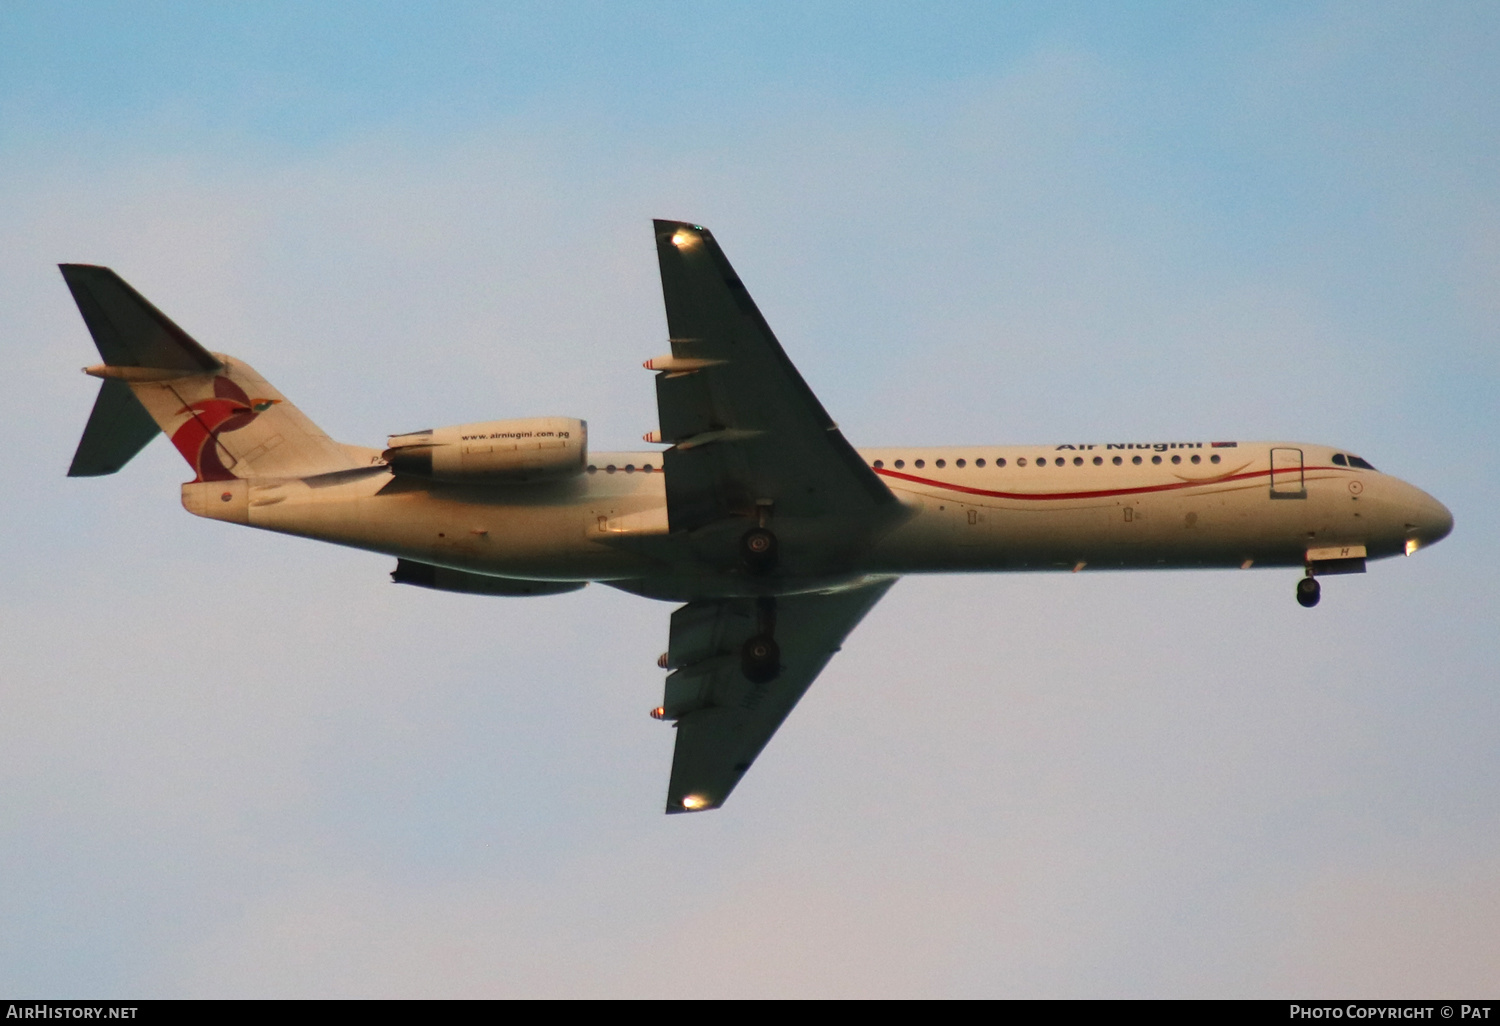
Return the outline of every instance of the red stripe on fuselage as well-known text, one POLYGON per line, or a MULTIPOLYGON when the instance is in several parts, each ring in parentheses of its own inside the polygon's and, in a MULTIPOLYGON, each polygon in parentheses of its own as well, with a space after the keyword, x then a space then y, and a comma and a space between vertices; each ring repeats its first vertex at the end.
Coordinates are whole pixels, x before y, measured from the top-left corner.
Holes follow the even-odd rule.
MULTIPOLYGON (((1199 481, 1184 481, 1130 488, 1072 492, 1044 493, 1018 493, 989 490, 943 482, 884 468, 873 468, 877 474, 965 494, 1012 500, 1059 500, 1100 498, 1153 493, 1205 486, 1269 476, 1272 472, 1269 468, 1241 473, 1235 473, 1199 481)), ((1340 469, 1331 467, 1303 467, 1303 473, 1340 469)))

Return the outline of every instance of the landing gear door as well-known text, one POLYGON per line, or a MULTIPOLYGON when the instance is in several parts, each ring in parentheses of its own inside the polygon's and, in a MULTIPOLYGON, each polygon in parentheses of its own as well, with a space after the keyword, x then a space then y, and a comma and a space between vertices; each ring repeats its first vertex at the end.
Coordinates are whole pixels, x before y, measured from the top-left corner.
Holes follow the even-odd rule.
POLYGON ((1303 451, 1299 448, 1278 447, 1270 449, 1270 499, 1305 499, 1307 495, 1304 478, 1303 451))

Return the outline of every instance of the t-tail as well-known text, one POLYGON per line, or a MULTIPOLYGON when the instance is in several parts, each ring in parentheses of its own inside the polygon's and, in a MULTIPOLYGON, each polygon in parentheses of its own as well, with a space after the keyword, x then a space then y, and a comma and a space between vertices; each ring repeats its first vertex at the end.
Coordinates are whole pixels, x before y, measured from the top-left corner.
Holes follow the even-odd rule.
POLYGON ((166 434, 194 471, 196 482, 309 476, 363 466, 367 462, 356 450, 333 441, 249 366, 226 355, 209 352, 109 268, 66 263, 59 266, 104 363, 84 370, 104 381, 69 470, 69 476, 94 476, 117 472, 160 431, 166 434))

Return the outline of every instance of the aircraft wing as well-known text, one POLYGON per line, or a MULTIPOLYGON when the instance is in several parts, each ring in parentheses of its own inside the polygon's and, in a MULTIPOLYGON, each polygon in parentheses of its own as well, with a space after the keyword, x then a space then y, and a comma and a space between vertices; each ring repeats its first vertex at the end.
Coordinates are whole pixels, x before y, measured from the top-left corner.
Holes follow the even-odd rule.
POLYGON ((895 581, 890 577, 842 592, 765 598, 699 599, 679 608, 672 614, 667 666, 675 668, 666 681, 662 718, 675 720, 677 734, 666 811, 673 814, 719 807, 844 640, 895 581), (755 663, 747 648, 771 634, 779 651, 779 673, 766 681, 765 662, 755 663))
POLYGON ((684 222, 654 221, 672 357, 647 363, 659 372, 656 383, 661 439, 674 445, 663 455, 670 529, 686 532, 728 517, 756 515, 758 503, 771 503, 777 517, 862 516, 896 503, 891 493, 845 439, 792 364, 708 229, 684 222))

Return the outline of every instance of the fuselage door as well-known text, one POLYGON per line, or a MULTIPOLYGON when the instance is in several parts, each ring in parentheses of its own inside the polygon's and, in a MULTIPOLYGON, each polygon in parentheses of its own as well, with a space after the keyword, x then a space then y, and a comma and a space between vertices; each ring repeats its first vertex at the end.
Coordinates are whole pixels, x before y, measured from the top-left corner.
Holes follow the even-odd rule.
POLYGON ((1270 498, 1275 499, 1303 499, 1307 497, 1303 469, 1303 451, 1299 448, 1276 447, 1270 450, 1270 498))

